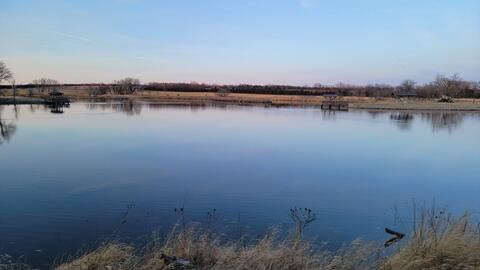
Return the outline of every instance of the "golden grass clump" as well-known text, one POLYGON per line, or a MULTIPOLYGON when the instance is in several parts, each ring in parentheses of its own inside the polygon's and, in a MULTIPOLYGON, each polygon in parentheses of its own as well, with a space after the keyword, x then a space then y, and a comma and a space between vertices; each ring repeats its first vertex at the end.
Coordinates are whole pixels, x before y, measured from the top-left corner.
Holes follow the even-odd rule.
POLYGON ((133 268, 129 268, 136 259, 133 253, 134 249, 130 246, 122 244, 114 243, 102 246, 93 251, 82 256, 68 263, 62 265, 56 268, 58 270, 80 270, 103 269, 107 270, 112 269, 135 269, 133 268))
POLYGON ((380 243, 363 241, 358 239, 336 251, 330 251, 324 248, 313 247, 297 233, 286 237, 280 237, 276 230, 272 230, 262 238, 247 244, 240 242, 225 242, 208 230, 202 230, 194 226, 176 225, 171 232, 162 240, 157 237, 147 246, 139 250, 127 245, 116 243, 106 244, 91 252, 58 266, 57 270, 109 269, 114 270, 177 270, 186 269, 207 270, 361 270, 378 269, 382 270, 459 269, 480 269, 480 236, 478 225, 473 223, 469 214, 456 218, 444 211, 433 208, 429 210, 422 210, 420 218, 415 217, 413 230, 400 242, 385 250, 380 243))
POLYGON ((140 269, 145 270, 161 270, 184 269, 241 270, 253 269, 264 270, 311 270, 316 269, 323 270, 372 269, 376 264, 377 245, 371 244, 366 244, 359 240, 355 241, 350 245, 336 252, 331 252, 324 249, 313 250, 307 242, 288 237, 280 240, 275 229, 268 233, 261 239, 250 245, 244 245, 238 242, 222 243, 219 238, 210 233, 203 232, 193 227, 176 232, 175 228, 162 242, 155 240, 150 247, 134 252, 130 246, 122 245, 115 243, 103 246, 87 254, 55 268, 57 270, 111 269, 120 270, 140 269), (189 262, 185 265, 172 263, 174 257, 179 261, 183 260, 189 262))
POLYGON ((478 228, 478 224, 474 224, 469 214, 465 214, 459 218, 455 218, 449 214, 444 210, 432 209, 428 211, 423 211, 417 226, 408 242, 391 255, 385 259, 382 268, 386 270, 447 269, 480 269, 480 234, 478 228))

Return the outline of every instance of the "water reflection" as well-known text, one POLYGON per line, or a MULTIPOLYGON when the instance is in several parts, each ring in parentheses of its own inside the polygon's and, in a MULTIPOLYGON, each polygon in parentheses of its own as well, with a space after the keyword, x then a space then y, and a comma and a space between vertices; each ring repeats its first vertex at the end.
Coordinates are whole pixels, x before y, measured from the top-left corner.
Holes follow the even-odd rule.
POLYGON ((86 104, 87 109, 92 110, 100 110, 104 111, 108 110, 116 112, 120 112, 130 116, 136 115, 140 115, 143 105, 144 104, 140 102, 129 101, 125 102, 120 102, 122 103, 117 102, 97 103, 90 103, 86 104))
POLYGON ((49 108, 51 113, 56 114, 63 114, 64 112, 64 108, 68 108, 71 106, 68 104, 50 104, 52 105, 48 105, 48 109, 49 108))
MULTIPOLYGON (((0 106, 0 145, 6 142, 9 142, 15 133, 17 129, 17 125, 16 121, 19 121, 21 117, 21 114, 26 112, 27 105, 23 106, 17 105, 12 106, 11 114, 6 117, 2 114, 8 106, 0 106), (10 118, 10 120, 6 120, 10 118)), ((28 111, 33 114, 42 109, 45 110, 50 109, 51 113, 59 114, 64 112, 64 108, 68 108, 69 105, 60 106, 56 106, 52 105, 48 106, 37 104, 28 105, 28 111)))
MULTIPOLYGON (((433 131, 446 130, 451 132, 459 128, 462 122, 465 117, 479 117, 479 113, 443 112, 428 112, 406 111, 395 112, 379 110, 370 110, 365 113, 372 119, 377 119, 383 117, 388 117, 400 130, 405 131, 411 130, 416 118, 420 115, 420 119, 428 122, 431 126, 433 131)), ((132 101, 126 102, 118 102, 90 103, 86 104, 87 109, 92 110, 96 110, 120 112, 130 116, 137 115, 141 115, 142 109, 146 108, 150 110, 161 110, 171 108, 182 108, 194 112, 210 108, 221 109, 225 109, 234 105, 220 104, 212 104, 164 103, 153 103, 132 101)), ((335 120, 345 114, 339 113, 332 111, 321 111, 321 116, 323 120, 335 120)), ((351 110, 348 114, 364 114, 365 111, 357 110, 351 110)), ((313 112, 317 115, 315 108, 313 112)), ((305 110, 310 110, 306 108, 305 110)))
POLYGON ((4 141, 8 142, 14 134, 16 130, 16 124, 12 122, 10 123, 8 123, 0 119, 0 144, 3 144, 4 141))
MULTIPOLYGON (((16 124, 12 121, 3 120, 2 117, 2 113, 3 107, 0 107, 0 145, 6 142, 10 141, 11 137, 14 135, 17 128, 16 124)), ((18 112, 19 111, 15 110, 15 114, 18 118, 18 112)))
POLYGON ((215 104, 209 105, 202 103, 197 104, 177 103, 147 103, 149 104, 144 104, 149 107, 148 108, 148 109, 157 110, 162 110, 171 108, 182 109, 188 110, 192 112, 201 111, 205 110, 209 108, 223 109, 227 109, 228 105, 224 104, 215 104))
POLYGON ((400 129, 401 130, 410 130, 412 126, 412 121, 413 123, 414 118, 413 114, 408 112, 396 112, 390 114, 390 119, 395 122, 400 129))
POLYGON ((31 113, 35 113, 37 111, 42 109, 45 110, 45 106, 38 104, 30 104, 29 106, 29 110, 31 113))
POLYGON ((367 111, 368 115, 373 119, 375 119, 380 116, 384 115, 386 113, 385 111, 375 110, 371 110, 367 111))
POLYGON ((431 127, 433 132, 435 132, 443 130, 447 130, 448 132, 452 132, 460 128, 465 118, 469 117, 473 118, 480 119, 480 113, 474 112, 469 113, 461 112, 425 112, 403 111, 399 112, 377 111, 368 111, 368 114, 372 119, 376 119, 380 116, 385 115, 389 115, 389 119, 396 125, 398 126, 400 130, 407 131, 411 129, 414 122, 417 117, 420 117, 421 120, 427 122, 431 127))
MULTIPOLYGON (((319 116, 324 120, 337 121, 349 115, 367 115, 370 119, 378 121, 380 119, 388 119, 402 131, 410 131, 417 119, 429 123, 433 132, 445 130, 449 132, 453 132, 460 128, 465 118, 470 117, 476 119, 480 119, 480 113, 476 112, 446 112, 434 111, 430 112, 408 111, 399 111, 371 110, 367 111, 361 110, 352 110, 349 112, 341 112, 317 110, 313 108, 305 108, 303 112, 306 114, 312 113, 319 116)), ((118 113, 122 113, 129 116, 138 116, 142 114, 142 110, 162 110, 174 108, 179 109, 184 109, 192 112, 203 111, 211 108, 226 110, 230 107, 237 107, 239 106, 224 104, 207 104, 201 103, 197 104, 181 103, 153 103, 134 101, 129 101, 125 102, 85 103, 87 110, 95 110, 108 111, 118 113)), ((29 111, 34 113, 40 110, 49 111, 54 114, 63 114, 68 106, 28 105, 29 111)), ((22 111, 18 108, 21 106, 13 106, 13 118, 18 120, 22 111)), ((293 110, 287 109, 289 113, 298 114, 299 110, 293 110)), ((3 120, 3 131, 6 133, 7 124, 3 120)), ((17 126, 9 122, 8 126, 17 126)), ((247 106, 243 107, 248 110, 247 106)))
POLYGON ((328 120, 332 121, 336 120, 336 115, 337 117, 336 111, 332 110, 323 110, 321 111, 322 115, 322 119, 324 120, 328 120))
POLYGON ((1 142, 14 138, 0 149, 1 178, 0 185, 0 250, 10 241, 17 244, 7 246, 7 253, 35 254, 38 264, 49 261, 60 252, 73 252, 84 243, 93 243, 115 231, 121 237, 145 235, 159 227, 167 229, 176 221, 171 210, 186 203, 188 221, 204 221, 206 209, 218 208, 222 214, 221 221, 228 225, 226 232, 241 235, 261 233, 267 226, 290 223, 285 211, 296 205, 315 207, 323 218, 309 231, 323 240, 338 243, 351 240, 360 235, 375 236, 390 221, 389 207, 412 199, 426 200, 437 197, 462 209, 478 204, 479 184, 475 177, 480 173, 475 163, 477 155, 480 114, 468 113, 352 110, 348 112, 325 111, 315 108, 271 108, 224 105, 220 106, 131 102, 118 103, 73 103, 65 115, 52 115, 48 106, 26 105, 0 107, 1 142), (432 129, 450 130, 456 130, 452 136, 432 136, 432 129), (444 170, 437 169, 453 162, 457 165, 444 170), (33 251, 43 249, 41 255, 33 251), (353 219, 357 226, 350 226, 353 219))
POLYGON ((154 103, 135 101, 127 101, 125 102, 112 102, 94 103, 90 103, 86 104, 87 109, 92 110, 110 111, 123 113, 130 116, 137 116, 141 114, 143 109, 156 110, 161 110, 174 108, 179 109, 183 109, 188 110, 194 112, 210 108, 221 109, 227 109, 229 105, 225 104, 210 104, 200 103, 196 104, 184 103, 154 103))
POLYGON ((465 117, 465 113, 433 113, 427 112, 429 113, 421 113, 420 115, 422 119, 430 123, 433 131, 446 130, 450 132, 454 131, 460 127, 465 117))

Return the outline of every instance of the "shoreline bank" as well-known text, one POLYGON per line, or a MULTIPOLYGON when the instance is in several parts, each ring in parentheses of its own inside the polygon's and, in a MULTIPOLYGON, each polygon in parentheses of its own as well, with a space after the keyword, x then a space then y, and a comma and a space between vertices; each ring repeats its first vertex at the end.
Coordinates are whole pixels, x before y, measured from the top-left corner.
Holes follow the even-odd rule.
POLYGON ((14 104, 21 105, 39 104, 43 104, 44 103, 43 99, 39 98, 21 97, 15 97, 17 98, 9 97, 0 97, 0 105, 16 105, 14 104))
MULTIPOLYGON (((279 95, 257 94, 239 94, 235 93, 224 95, 220 95, 216 93, 176 92, 143 91, 133 95, 115 95, 109 94, 98 96, 91 96, 86 91, 72 90, 64 90, 65 95, 75 101, 83 101, 102 102, 113 101, 126 102, 133 101, 159 103, 167 105, 171 104, 194 105, 226 104, 281 107, 281 106, 304 107, 320 107, 323 102, 329 101, 329 97, 315 96, 279 95)), ((418 98, 410 99, 359 97, 348 96, 339 98, 339 100, 349 103, 349 108, 354 109, 395 110, 421 110, 426 111, 430 110, 439 111, 480 111, 480 99, 456 99, 454 103, 442 103, 435 99, 422 99, 418 98)), ((30 97, 19 93, 15 102, 12 96, 0 97, 0 105, 19 104, 42 104, 43 101, 40 95, 30 97)))
MULTIPOLYGON (((104 242, 97 247, 56 261, 51 265, 54 270, 102 269, 116 269, 131 270, 135 269, 156 270, 214 269, 218 270, 245 269, 286 270, 296 269, 300 270, 365 269, 394 270, 425 269, 477 269, 480 262, 479 251, 479 229, 469 213, 454 217, 449 213, 436 208, 420 210, 420 214, 414 224, 412 231, 401 233, 385 228, 387 242, 383 243, 376 241, 368 241, 359 238, 337 250, 328 250, 321 246, 316 247, 309 241, 303 239, 302 232, 307 226, 300 221, 295 224, 295 230, 290 234, 283 237, 274 229, 246 244, 241 238, 236 241, 223 241, 221 237, 210 230, 189 224, 185 225, 178 223, 165 236, 156 235, 146 245, 138 245, 114 241, 104 242), (396 235, 390 239, 391 235, 396 235)), ((0 260, 0 269, 32 269, 26 264, 17 264, 7 261, 3 268, 0 260)))

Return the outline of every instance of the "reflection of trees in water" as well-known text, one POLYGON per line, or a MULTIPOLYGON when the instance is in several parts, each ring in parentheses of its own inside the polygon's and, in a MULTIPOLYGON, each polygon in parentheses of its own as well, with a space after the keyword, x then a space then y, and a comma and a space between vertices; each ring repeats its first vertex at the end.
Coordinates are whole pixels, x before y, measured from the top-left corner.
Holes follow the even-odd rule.
POLYGON ((16 124, 12 122, 10 123, 8 123, 4 121, 0 118, 0 145, 4 142, 8 142, 10 139, 14 134, 16 130, 16 124))
POLYGON ((381 115, 384 115, 385 113, 384 111, 376 110, 368 110, 367 112, 369 116, 373 119, 374 119, 381 115))
POLYGON ((200 103, 196 104, 182 103, 153 103, 133 101, 128 101, 124 102, 116 102, 94 103, 90 103, 86 104, 87 109, 92 110, 103 110, 101 111, 110 110, 116 112, 120 112, 129 115, 140 115, 144 107, 150 110, 161 110, 171 108, 182 109, 189 110, 193 112, 207 109, 208 108, 226 109, 228 105, 220 104, 210 104, 200 103))
POLYGON ((201 102, 197 103, 144 103, 143 105, 152 110, 163 110, 171 108, 188 110, 189 111, 193 112, 202 111, 211 108, 219 109, 224 110, 228 109, 229 106, 240 106, 238 105, 234 105, 219 103, 206 103, 201 102))
POLYGON ((410 130, 414 119, 414 115, 412 113, 406 112, 396 112, 390 114, 390 119, 396 123, 398 127, 402 130, 410 130))
POLYGON ((13 122, 8 122, 2 119, 2 116, 1 112, 3 109, 3 107, 0 107, 0 145, 4 143, 4 142, 8 142, 14 134, 15 132, 17 127, 15 123, 13 122))
POLYGON ((451 132, 460 127, 465 117, 469 116, 474 117, 478 117, 480 120, 480 114, 476 113, 447 112, 434 112, 436 111, 428 112, 416 112, 412 111, 396 112, 384 112, 374 111, 368 113, 372 118, 376 118, 379 115, 389 113, 390 115, 390 119, 402 130, 407 130, 411 129, 413 121, 416 117, 420 116, 421 119, 431 125, 433 131, 446 130, 451 132))
POLYGON ((460 127, 462 123, 464 118, 466 115, 462 113, 455 112, 451 113, 429 112, 421 113, 422 119, 427 121, 427 122, 431 123, 433 131, 436 131, 444 129, 448 130, 450 132, 460 127))
POLYGON ((183 103, 177 103, 179 104, 173 103, 147 103, 149 104, 145 104, 149 109, 156 110, 162 110, 170 108, 182 109, 189 110, 193 112, 204 110, 208 108, 208 107, 212 108, 225 109, 227 108, 227 106, 222 104, 214 105, 215 104, 209 105, 208 105, 204 103, 193 104, 183 103))
POLYGON ((30 104, 29 107, 29 109, 31 113, 35 113, 36 111, 41 109, 45 107, 44 106, 39 104, 30 104))
POLYGON ((322 113, 322 119, 325 120, 336 120, 336 111, 332 110, 323 110, 321 111, 322 113))
POLYGON ((52 104, 47 106, 51 113, 56 114, 63 114, 64 112, 64 108, 68 108, 71 106, 68 104, 52 104))
POLYGON ((18 120, 19 116, 19 110, 16 104, 13 106, 14 116, 15 114, 15 119, 18 120))
POLYGON ((140 114, 142 110, 143 104, 139 102, 129 101, 125 102, 119 102, 97 103, 90 103, 86 104, 87 108, 90 110, 111 110, 115 112, 119 112, 124 113, 127 115, 138 115, 140 114))
POLYGON ((472 119, 479 120, 480 120, 480 113, 473 113, 470 115, 472 119))

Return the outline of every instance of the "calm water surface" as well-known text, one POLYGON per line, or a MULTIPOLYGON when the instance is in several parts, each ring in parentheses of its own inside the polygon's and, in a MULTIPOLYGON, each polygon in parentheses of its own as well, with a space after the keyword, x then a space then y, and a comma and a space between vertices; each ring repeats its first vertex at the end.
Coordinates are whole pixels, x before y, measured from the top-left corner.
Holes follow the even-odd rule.
POLYGON ((433 199, 455 212, 480 210, 480 115, 471 113, 349 111, 332 113, 310 108, 206 107, 176 107, 147 104, 75 103, 62 114, 55 114, 40 106, 0 106, 1 123, 0 150, 0 252, 26 256, 28 261, 45 268, 57 254, 70 253, 82 247, 90 247, 107 237, 121 237, 132 241, 155 230, 167 231, 175 219, 173 208, 185 205, 187 221, 203 222, 207 211, 217 208, 219 215, 216 227, 232 237, 242 234, 255 235, 263 233, 269 226, 277 225, 287 230, 292 226, 287 213, 292 206, 311 207, 317 214, 318 220, 307 229, 309 235, 336 245, 360 236, 375 239, 384 239, 383 228, 388 225, 407 232, 412 201, 431 203, 433 199), (395 219, 395 208, 399 209, 402 220, 395 219))

